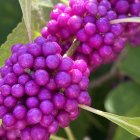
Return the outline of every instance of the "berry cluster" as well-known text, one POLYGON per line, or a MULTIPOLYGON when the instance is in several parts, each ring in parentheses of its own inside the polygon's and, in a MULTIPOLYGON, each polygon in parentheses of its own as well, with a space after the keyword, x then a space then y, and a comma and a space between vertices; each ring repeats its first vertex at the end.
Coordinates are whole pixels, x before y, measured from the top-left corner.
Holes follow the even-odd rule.
POLYGON ((55 6, 50 15, 50 20, 41 32, 43 37, 38 37, 33 43, 29 43, 24 45, 20 44, 14 45, 11 50, 12 52, 11 56, 5 61, 5 65, 0 70, 1 77, 0 80, 0 119, 2 119, 2 125, 0 128, 0 139, 17 140, 48 140, 51 134, 56 133, 60 127, 64 128, 68 126, 70 122, 76 119, 80 112, 78 105, 80 104, 89 106, 91 103, 91 99, 87 91, 89 81, 88 77, 90 73, 89 69, 94 70, 103 64, 111 62, 120 54, 127 41, 131 42, 134 44, 140 44, 139 40, 135 37, 139 35, 140 27, 135 23, 128 24, 119 22, 122 18, 136 17, 140 15, 140 4, 139 0, 69 0, 69 6, 60 3, 55 6), (68 55, 70 48, 75 44, 79 46, 74 46, 74 50, 77 48, 72 57, 68 55), (112 22, 117 19, 118 22, 112 22), (75 41, 76 39, 76 43, 72 43, 75 41))
POLYGON ((61 47, 55 42, 46 41, 43 37, 38 37, 34 42, 25 45, 17 44, 12 47, 12 55, 5 61, 5 65, 0 70, 1 74, 0 83, 0 117, 2 120, 2 125, 0 129, 0 139, 5 138, 5 137, 9 140, 16 140, 21 137, 21 140, 48 140, 50 135, 56 133, 59 127, 63 128, 68 126, 71 121, 75 120, 79 116, 80 111, 77 104, 89 105, 91 104, 91 100, 89 95, 87 91, 89 80, 88 81, 89 71, 86 62, 83 60, 79 60, 73 61, 70 57, 66 56, 64 57, 60 55, 61 51, 61 47))
POLYGON ((95 0, 90 1, 88 0, 70 0, 69 6, 66 7, 65 5, 61 4, 57 4, 54 9, 51 13, 50 16, 51 20, 47 23, 47 26, 42 29, 42 35, 48 40, 54 40, 62 44, 62 46, 63 54, 70 47, 73 42, 73 38, 76 38, 80 43, 76 53, 75 52, 74 59, 84 59, 87 63, 88 61, 88 65, 91 69, 95 69, 98 67, 103 64, 111 61, 116 58, 116 57, 121 51, 124 47, 124 43, 125 41, 121 36, 121 35, 123 31, 123 26, 120 24, 110 25, 110 21, 117 18, 117 16, 116 12, 111 9, 111 5, 109 1, 108 0, 104 0, 100 2, 98 2, 95 0))
MULTIPOLYGON (((140 16, 140 1, 138 0, 112 0, 111 3, 113 10, 118 14, 118 18, 123 18, 138 17, 140 16)), ((133 23, 126 24, 128 23, 122 24, 124 29, 124 35, 128 41, 134 45, 135 47, 135 45, 139 45, 140 43, 139 39, 138 39, 140 35, 139 36, 140 28, 140 27, 138 23, 133 22, 133 23)))

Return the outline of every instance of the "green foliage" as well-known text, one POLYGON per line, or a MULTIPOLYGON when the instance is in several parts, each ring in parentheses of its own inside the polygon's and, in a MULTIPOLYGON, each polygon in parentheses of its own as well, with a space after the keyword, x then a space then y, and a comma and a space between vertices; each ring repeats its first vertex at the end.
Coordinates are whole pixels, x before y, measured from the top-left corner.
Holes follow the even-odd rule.
MULTIPOLYGON (((129 82, 121 84, 119 86, 115 88, 109 93, 105 102, 105 106, 107 110, 107 111, 118 114, 119 115, 124 115, 131 114, 128 112, 132 112, 134 108, 135 111, 135 107, 136 108, 139 109, 140 103, 139 101, 140 97, 139 90, 140 92, 140 86, 137 84, 133 82, 129 82)), ((132 114, 132 117, 137 116, 139 116, 140 114, 140 112, 138 111, 136 111, 139 114, 132 114)))
POLYGON ((105 117, 106 118, 116 124, 127 130, 129 132, 137 136, 138 137, 140 137, 140 117, 132 117, 134 118, 129 117, 119 116, 112 114, 104 112, 101 116, 105 117))
MULTIPOLYGON (((140 97, 140 86, 137 84, 140 84, 140 73, 139 71, 140 67, 139 58, 140 52, 140 48, 132 48, 128 47, 126 53, 127 53, 118 66, 120 73, 129 77, 133 80, 132 82, 122 83, 116 88, 115 88, 108 93, 109 90, 112 89, 111 82, 116 82, 116 78, 112 79, 108 81, 98 89, 93 90, 99 95, 94 95, 93 101, 93 105, 103 109, 103 104, 105 96, 107 95, 107 98, 105 102, 105 106, 108 111, 117 114, 121 116, 114 115, 109 113, 99 111, 99 112, 95 114, 98 114, 102 116, 124 128, 134 135, 129 134, 128 132, 119 127, 116 130, 115 136, 114 136, 113 140, 125 140, 123 139, 131 140, 135 140, 136 136, 140 137, 140 118, 138 117, 137 118, 123 117, 122 116, 131 116, 131 117, 140 116, 140 112, 139 109, 140 105, 139 101, 140 97)), ((31 36, 31 31, 32 33, 32 39, 40 35, 40 30, 46 23, 49 19, 50 10, 52 9, 54 4, 58 3, 58 0, 32 0, 32 5, 30 4, 31 0, 20 0, 21 7, 23 14, 23 18, 25 22, 20 22, 17 26, 12 32, 12 33, 8 35, 7 40, 1 47, 0 52, 1 57, 0 58, 0 66, 2 66, 5 60, 10 54, 10 49, 13 44, 20 43, 28 43, 28 36, 31 36), (27 32, 26 30, 27 27, 27 32), (27 33, 28 30, 28 35, 27 33)), ((77 140, 83 139, 86 135, 90 135, 89 130, 94 131, 93 127, 101 128, 102 130, 102 125, 94 118, 92 121, 91 117, 87 117, 87 114, 83 111, 80 116, 76 121, 71 124, 71 127, 77 140)), ((1 20, 2 23, 7 25, 7 22, 11 22, 8 17, 7 20, 3 23, 3 20, 1 20)), ((64 3, 68 5, 68 0, 59 0, 64 3)), ((101 75, 95 72, 93 77, 98 77, 101 75)), ((0 18, 2 11, 1 13, 2 5, 0 1, 0 18)), ((104 73, 104 69, 102 69, 100 73, 104 73)), ((14 9, 9 12, 14 12, 14 9)), ((101 119, 101 122, 104 122, 104 120, 101 119)), ((18 14, 17 10, 15 13, 18 14)), ((17 7, 19 8, 19 4, 17 7)), ((16 17, 15 15, 15 19, 17 19, 16 17)), ((104 133, 100 133, 99 135, 104 133)), ((1 27, 0 30, 1 32, 1 27)))
MULTIPOLYGON (((5 59, 9 57, 10 55, 10 49, 13 44, 22 43, 27 43, 28 41, 28 34, 26 30, 26 27, 27 27, 29 32, 30 32, 30 28, 31 28, 28 22, 31 20, 27 21, 28 20, 27 15, 28 17, 28 11, 27 13, 25 12, 26 6, 25 7, 23 6, 23 12, 25 16, 24 15, 25 22, 27 26, 26 26, 25 25, 23 21, 17 25, 17 27, 8 35, 7 40, 1 47, 0 50, 1 57, 0 58, 0 65, 1 67, 4 63, 5 59)), ((47 8, 47 4, 45 5, 44 5, 41 3, 39 3, 39 0, 35 4, 33 1, 32 6, 32 22, 31 27, 32 25, 33 38, 40 34, 39 33, 41 29, 45 24, 48 19, 49 19, 49 15, 50 11, 52 8, 47 8)), ((23 0, 22 1, 21 1, 24 6, 23 0)), ((30 12, 30 7, 29 10, 30 12)))
POLYGON ((0 3, 0 44, 1 44, 6 40, 7 36, 12 30, 12 29, 16 27, 16 26, 19 22, 20 20, 21 22, 21 15, 22 17, 20 10, 20 6, 18 2, 18 0, 1 0, 0 3))
MULTIPOLYGON (((133 82, 128 82, 126 83, 120 84, 119 86, 115 88, 109 93, 105 102, 105 106, 107 111, 120 115, 130 116, 134 117, 135 116, 140 116, 139 108, 140 106, 140 101, 139 103, 140 96, 139 92, 140 90, 140 86, 137 84, 133 82)), ((119 126, 116 131, 115 133, 114 140, 121 140, 125 139, 130 140, 134 140, 136 138, 135 136, 130 134, 121 128, 119 126)))
POLYGON ((22 22, 20 23, 19 23, 15 29, 14 29, 12 33, 8 35, 7 40, 1 47, 0 50, 0 56, 1 54, 0 59, 0 65, 1 67, 4 63, 5 59, 9 57, 10 55, 10 49, 12 45, 20 42, 21 43, 27 43, 28 41, 28 36, 26 30, 25 24, 22 22))
POLYGON ((111 121, 119 126, 120 126, 129 132, 139 137, 140 137, 140 117, 128 117, 120 116, 106 112, 101 111, 90 107, 84 105, 80 105, 81 108, 93 113, 101 116, 111 121))
POLYGON ((126 55, 121 62, 119 66, 119 70, 124 74, 130 76, 132 79, 140 84, 140 70, 139 72, 140 68, 140 61, 139 63, 140 55, 140 47, 135 48, 133 47, 127 47, 126 53, 127 53, 126 55))
POLYGON ((19 0, 20 5, 22 10, 24 22, 26 26, 29 39, 30 43, 32 40, 32 36, 31 21, 31 2, 32 4, 31 0, 19 0))

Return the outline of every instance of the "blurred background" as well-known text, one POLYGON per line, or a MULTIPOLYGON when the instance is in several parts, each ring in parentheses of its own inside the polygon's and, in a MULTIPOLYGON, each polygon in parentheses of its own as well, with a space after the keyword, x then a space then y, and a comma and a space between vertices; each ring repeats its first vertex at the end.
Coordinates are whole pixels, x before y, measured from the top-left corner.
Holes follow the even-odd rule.
MULTIPOLYGON (((97 71, 92 74, 90 78, 92 83, 89 88, 90 94, 92 98, 92 107, 105 111, 109 111, 119 115, 136 116, 140 115, 139 109, 140 105, 139 101, 140 97, 140 86, 136 83, 140 83, 140 72, 139 74, 140 65, 138 60, 140 53, 140 49, 132 50, 129 47, 128 51, 129 57, 126 56, 124 61, 122 62, 120 67, 111 75, 111 69, 115 67, 111 64, 104 66, 97 71), (108 78, 102 81, 107 74, 108 78), (136 67, 135 71, 130 68, 136 67), (136 54, 135 56, 134 58, 134 54, 136 54)), ((70 126, 77 140, 136 140, 137 138, 124 130, 117 127, 117 126, 105 119, 87 112, 86 111, 82 111, 79 117, 76 121, 72 122, 71 126, 70 126)), ((21 20, 22 16, 21 10, 19 5, 18 0, 0 0, 0 45, 6 41, 7 36, 16 26, 21 20)), ((66 136, 63 130, 60 130, 58 135, 65 137, 66 136)))
POLYGON ((21 21, 22 14, 20 8, 18 1, 19 0, 0 0, 0 45, 6 40, 7 36, 17 24, 20 20, 21 21))

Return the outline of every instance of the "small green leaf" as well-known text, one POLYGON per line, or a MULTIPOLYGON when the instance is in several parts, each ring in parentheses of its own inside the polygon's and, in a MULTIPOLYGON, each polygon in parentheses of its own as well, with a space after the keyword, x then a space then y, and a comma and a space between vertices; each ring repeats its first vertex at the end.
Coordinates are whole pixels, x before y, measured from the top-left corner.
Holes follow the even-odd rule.
POLYGON ((26 26, 29 39, 30 42, 32 42, 32 36, 31 21, 31 0, 19 0, 20 5, 22 10, 23 16, 24 21, 26 26))
POLYGON ((1 47, 0 50, 0 65, 1 67, 4 63, 5 59, 9 57, 11 52, 10 51, 10 47, 15 44, 19 42, 22 44, 23 43, 27 43, 28 41, 28 36, 26 30, 26 28, 24 22, 22 22, 18 24, 16 28, 12 31, 12 33, 8 35, 7 40, 1 47))
POLYGON ((132 47, 128 47, 126 48, 127 50, 127 54, 126 56, 121 62, 118 66, 119 70, 124 74, 129 76, 135 81, 139 83, 140 83, 140 61, 139 63, 140 57, 140 47, 135 47, 137 48, 132 47))
POLYGON ((80 105, 78 106, 88 111, 101 116, 111 121, 119 126, 120 126, 129 132, 137 136, 138 137, 140 137, 140 117, 127 117, 115 115, 110 113, 101 111, 84 105, 80 105))

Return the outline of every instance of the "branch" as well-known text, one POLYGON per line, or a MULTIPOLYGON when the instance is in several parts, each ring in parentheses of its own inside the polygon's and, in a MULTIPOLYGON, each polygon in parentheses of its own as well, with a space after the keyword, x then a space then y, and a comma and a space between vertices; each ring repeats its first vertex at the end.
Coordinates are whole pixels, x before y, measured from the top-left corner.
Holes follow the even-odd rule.
POLYGON ((71 127, 67 127, 64 129, 67 135, 68 139, 69 140, 75 140, 75 138, 70 128, 71 127))
POLYGON ((89 89, 91 89, 99 87, 107 81, 115 77, 119 74, 118 67, 119 63, 120 63, 127 53, 127 52, 125 49, 121 54, 117 60, 113 65, 110 71, 104 75, 100 77, 96 80, 92 81, 89 86, 89 89))
POLYGON ((54 135, 51 135, 50 140, 68 140, 66 139, 65 138, 54 135))
POLYGON ((107 81, 115 77, 118 73, 118 71, 116 65, 114 65, 110 71, 111 72, 107 73, 104 75, 100 77, 96 80, 90 83, 89 88, 90 89, 91 89, 99 87, 107 81))
POLYGON ((74 53, 79 45, 79 40, 78 42, 75 38, 71 46, 68 50, 64 56, 64 57, 68 56, 71 57, 74 53))
POLYGON ((110 21, 111 24, 124 23, 129 23, 127 22, 132 23, 140 23, 140 18, 138 17, 130 17, 132 18, 127 18, 115 19, 110 21))

